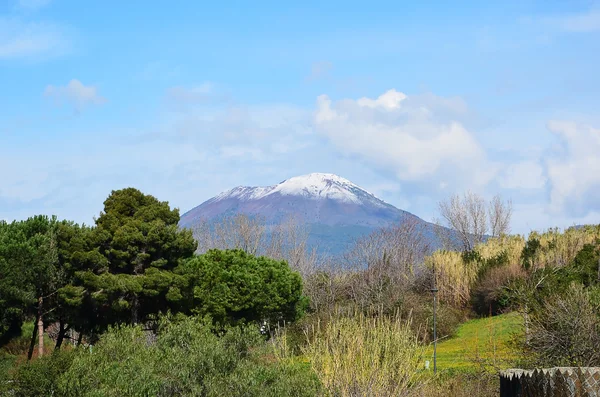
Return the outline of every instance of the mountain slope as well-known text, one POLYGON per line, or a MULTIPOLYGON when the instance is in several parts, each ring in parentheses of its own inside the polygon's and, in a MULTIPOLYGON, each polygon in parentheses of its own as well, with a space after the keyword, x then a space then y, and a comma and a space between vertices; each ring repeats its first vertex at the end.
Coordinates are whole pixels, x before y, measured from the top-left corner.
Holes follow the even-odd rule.
POLYGON ((250 216, 259 216, 271 224, 277 224, 291 216, 310 226, 309 243, 317 246, 321 252, 340 253, 354 238, 368 233, 377 228, 388 226, 409 219, 422 223, 428 237, 434 239, 433 226, 412 214, 397 208, 381 200, 348 180, 333 174, 314 173, 288 179, 276 185, 264 187, 249 187, 241 186, 222 193, 183 214, 179 226, 191 228, 203 221, 214 221, 230 215, 243 214, 250 216))

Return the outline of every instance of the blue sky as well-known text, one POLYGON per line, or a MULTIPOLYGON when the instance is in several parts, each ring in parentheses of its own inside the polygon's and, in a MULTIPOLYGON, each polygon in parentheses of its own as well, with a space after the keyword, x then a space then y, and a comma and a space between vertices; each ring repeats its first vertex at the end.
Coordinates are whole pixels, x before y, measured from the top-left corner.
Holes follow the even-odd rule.
POLYGON ((226 189, 239 185, 270 185, 292 176, 315 172, 332 172, 355 182, 389 202, 431 221, 436 215, 436 203, 450 195, 471 190, 488 197, 498 194, 514 202, 513 231, 520 233, 552 227, 600 221, 600 3, 584 0, 457 2, 342 1, 318 2, 243 1, 214 3, 191 1, 141 1, 1 0, 0 13, 0 219, 21 219, 40 212, 91 224, 111 190, 131 185, 169 202, 183 212, 226 189))

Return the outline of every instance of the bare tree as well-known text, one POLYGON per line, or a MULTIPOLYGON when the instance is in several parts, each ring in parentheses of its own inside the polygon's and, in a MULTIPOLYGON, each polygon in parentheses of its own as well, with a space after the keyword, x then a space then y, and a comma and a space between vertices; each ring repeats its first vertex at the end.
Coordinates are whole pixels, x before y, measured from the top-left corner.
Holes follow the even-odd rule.
POLYGON ((310 247, 308 243, 310 231, 309 226, 301 222, 295 217, 292 216, 287 218, 280 223, 270 227, 268 239, 266 238, 265 247, 262 254, 276 259, 286 260, 291 267, 299 272, 304 276, 313 272, 316 268, 318 260, 317 251, 317 247, 310 247))
POLYGON ((504 202, 499 196, 495 196, 488 204, 483 197, 471 192, 467 192, 463 196, 455 195, 446 200, 439 203, 439 211, 444 226, 455 233, 447 233, 447 229, 441 227, 437 228, 440 239, 450 247, 455 248, 457 244, 461 250, 470 251, 478 244, 484 241, 490 232, 494 238, 509 232, 512 213, 512 205, 510 201, 504 202))
POLYGON ((304 277, 303 292, 309 299, 312 308, 315 312, 331 314, 337 309, 339 309, 338 304, 343 301, 346 301, 352 289, 352 282, 355 276, 340 264, 338 260, 331 257, 321 257, 319 260, 319 267, 304 277))
POLYGON ((198 242, 198 248, 197 252, 202 253, 210 249, 241 249, 253 255, 262 255, 281 260, 285 260, 295 270, 299 271, 303 276, 314 270, 317 261, 316 248, 308 246, 309 231, 308 226, 291 217, 284 220, 278 224, 268 224, 264 218, 257 216, 250 217, 244 214, 237 214, 214 222, 201 222, 193 230, 194 236, 198 242))
POLYGON ((345 255, 345 260, 348 268, 359 274, 350 288, 352 297, 361 307, 388 303, 398 297, 389 295, 398 295, 415 280, 416 265, 421 262, 429 249, 428 240, 423 235, 422 225, 415 219, 407 218, 400 223, 391 227, 379 229, 364 237, 359 238, 345 255))
POLYGON ((251 218, 241 214, 226 217, 219 221, 215 222, 210 222, 204 221, 196 225, 193 230, 194 236, 198 242, 198 252, 202 253, 214 248, 219 249, 241 249, 253 255, 257 254, 263 243, 266 229, 265 225, 261 218, 255 217, 251 218))
POLYGON ((488 207, 488 217, 490 225, 490 234, 494 237, 499 237, 510 233, 510 223, 512 215, 512 200, 503 201, 499 195, 495 195, 491 200, 488 207))

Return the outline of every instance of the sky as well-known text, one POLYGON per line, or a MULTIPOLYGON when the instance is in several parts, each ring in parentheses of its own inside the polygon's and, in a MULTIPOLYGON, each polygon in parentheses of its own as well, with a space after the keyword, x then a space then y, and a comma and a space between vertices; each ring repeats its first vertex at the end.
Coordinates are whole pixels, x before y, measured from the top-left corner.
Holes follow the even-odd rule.
POLYGON ((437 202, 469 190, 488 198, 498 194, 513 203, 513 232, 519 233, 600 221, 600 2, 586 0, 424 1, 259 1, 201 2, 189 0, 155 1, 0 0, 0 219, 14 220, 42 213, 89 224, 98 216, 110 191, 131 186, 168 202, 182 213, 225 190, 238 186, 272 185, 291 177, 314 172, 334 173, 348 179, 394 205, 430 221, 437 217, 437 202))

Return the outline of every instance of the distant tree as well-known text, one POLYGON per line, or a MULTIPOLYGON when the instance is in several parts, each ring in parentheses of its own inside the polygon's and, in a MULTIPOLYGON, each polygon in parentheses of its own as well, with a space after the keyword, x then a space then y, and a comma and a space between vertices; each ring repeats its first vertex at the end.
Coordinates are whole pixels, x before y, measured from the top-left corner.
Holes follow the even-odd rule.
POLYGON ((347 267, 359 274, 351 285, 350 293, 354 301, 361 307, 372 307, 394 305, 396 301, 414 281, 417 264, 421 263, 429 250, 429 245, 424 235, 423 225, 415 219, 407 219, 393 226, 379 229, 366 236, 357 239, 344 256, 347 267))
POLYGON ((482 197, 472 192, 467 192, 463 196, 455 195, 446 200, 440 202, 438 206, 443 225, 456 233, 449 235, 442 228, 438 228, 443 235, 441 237, 443 241, 451 246, 458 246, 463 251, 472 251, 476 245, 484 241, 487 236, 496 237, 510 233, 510 222, 512 214, 512 205, 510 201, 503 201, 499 196, 495 196, 489 203, 482 197))
POLYGON ((286 262, 263 257, 257 257, 239 250, 210 250, 206 253, 189 259, 177 269, 177 273, 187 278, 190 287, 187 296, 187 304, 190 311, 202 315, 209 315, 216 323, 260 322, 265 321, 274 322, 295 320, 303 308, 302 289, 302 280, 299 274, 291 270, 286 262))
POLYGON ((102 329, 113 323, 138 323, 148 320, 149 316, 168 309, 172 303, 181 298, 181 290, 184 286, 184 280, 172 272, 182 259, 191 257, 198 246, 190 230, 178 230, 179 210, 170 208, 168 202, 162 202, 133 188, 120 190, 113 191, 104 203, 104 210, 96 221, 96 226, 89 238, 91 251, 76 253, 76 257, 92 263, 89 270, 78 272, 79 285, 84 288, 84 299, 91 306, 94 317, 90 319, 89 329, 102 329))
POLYGON ((492 237, 499 237, 510 233, 510 224, 512 216, 512 201, 503 201, 499 195, 495 195, 488 204, 488 212, 489 232, 492 237))
POLYGON ((236 214, 213 222, 203 221, 196 225, 193 230, 194 236, 198 242, 198 253, 204 253, 211 249, 240 249, 251 255, 262 256, 286 261, 295 270, 306 276, 315 271, 317 258, 315 249, 308 248, 308 238, 309 232, 308 227, 293 217, 287 218, 276 224, 268 224, 264 218, 259 216, 249 216, 245 214, 236 214))

